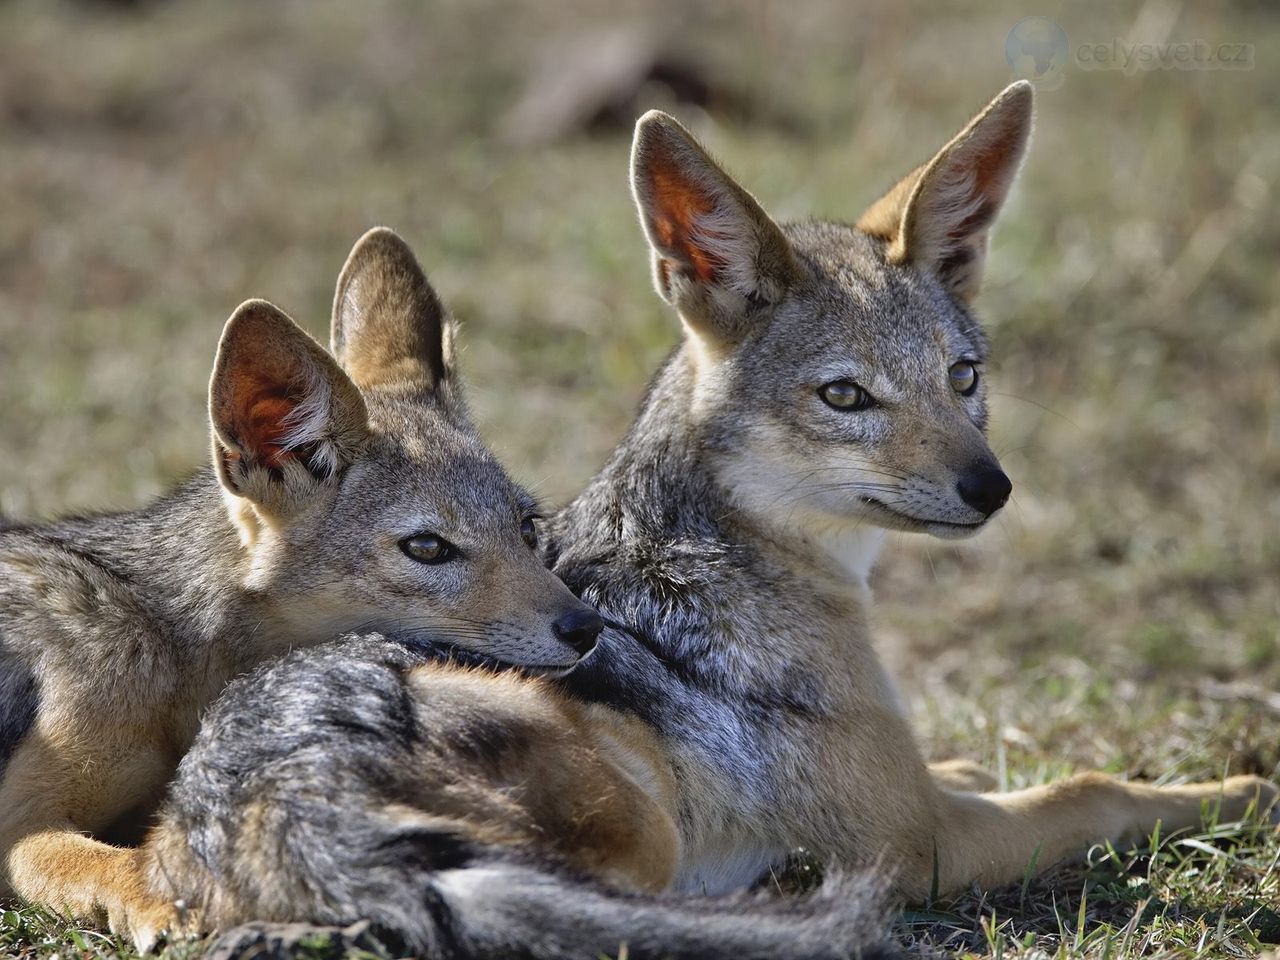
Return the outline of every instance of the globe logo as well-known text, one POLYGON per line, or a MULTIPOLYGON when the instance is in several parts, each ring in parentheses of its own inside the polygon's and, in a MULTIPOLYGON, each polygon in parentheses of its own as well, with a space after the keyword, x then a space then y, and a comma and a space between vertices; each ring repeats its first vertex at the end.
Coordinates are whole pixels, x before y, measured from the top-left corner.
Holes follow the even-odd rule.
POLYGON ((1005 43, 1005 56, 1011 70, 1016 78, 1030 80, 1042 89, 1054 89, 1061 85, 1068 56, 1068 39, 1064 30, 1052 20, 1042 17, 1028 17, 1016 23, 1009 33, 1005 43))

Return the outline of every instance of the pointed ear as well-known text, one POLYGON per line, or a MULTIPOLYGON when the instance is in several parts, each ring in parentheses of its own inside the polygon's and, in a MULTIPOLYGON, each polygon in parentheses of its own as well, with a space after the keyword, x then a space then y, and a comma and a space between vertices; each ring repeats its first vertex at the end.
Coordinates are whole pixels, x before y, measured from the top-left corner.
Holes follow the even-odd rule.
POLYGON ((631 165, 632 188, 644 231, 653 250, 655 281, 660 296, 677 307, 685 321, 727 343, 739 339, 759 315, 759 308, 776 304, 802 270, 783 234, 750 194, 725 174, 677 121, 660 111, 649 111, 637 122, 631 165))
POLYGON ((1004 90, 928 163, 907 176, 865 212, 857 224, 863 231, 888 241, 890 261, 913 262, 933 270, 951 291, 966 301, 976 295, 981 280, 990 229, 1014 181, 1030 137, 1033 108, 1033 87, 1028 81, 1018 81, 1004 90))
POLYGON ((285 314, 266 301, 249 300, 232 314, 222 334, 210 386, 210 415, 213 432, 213 455, 219 478, 229 493, 245 498, 271 516, 283 516, 318 485, 329 483, 358 456, 368 435, 366 407, 358 389, 323 348, 285 314))
POLYGON ((364 388, 393 383, 411 383, 436 391, 453 377, 453 324, 410 248, 395 232, 382 226, 368 231, 354 246, 339 277, 334 300, 331 339, 334 355, 356 384, 364 388))

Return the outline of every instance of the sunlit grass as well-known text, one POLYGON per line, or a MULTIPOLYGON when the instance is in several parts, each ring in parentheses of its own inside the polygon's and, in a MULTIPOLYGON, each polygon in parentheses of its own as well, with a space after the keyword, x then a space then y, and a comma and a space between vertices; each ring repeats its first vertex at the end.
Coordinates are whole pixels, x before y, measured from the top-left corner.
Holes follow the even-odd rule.
MULTIPOLYGON (((463 370, 485 433, 521 476, 554 503, 572 495, 622 434, 650 373, 678 335, 678 324, 655 298, 626 186, 627 130, 515 150, 492 135, 528 58, 551 32, 619 18, 614 8, 389 1, 289 5, 170 0, 120 14, 103 5, 11 0, 0 11, 0 512, 25 517, 138 503, 205 459, 204 388, 221 324, 243 298, 267 296, 323 338, 334 279, 349 246, 371 223, 390 223, 408 238, 463 324, 463 370)), ((1036 135, 1018 190, 996 233, 980 307, 992 335, 993 444, 1015 483, 1014 500, 992 530, 964 545, 893 536, 876 579, 876 637, 905 691, 927 753, 981 760, 1013 788, 1092 768, 1154 780, 1211 779, 1246 771, 1276 778, 1280 758, 1280 409, 1279 136, 1271 97, 1280 84, 1280 12, 1266 5, 1141 4, 1062 8, 1059 18, 1073 43, 1164 29, 1171 38, 1254 42, 1257 68, 1247 72, 1068 73, 1063 87, 1039 96, 1036 135)), ((683 113, 719 156, 779 217, 854 217, 877 193, 927 155, 1009 78, 1002 51, 1008 27, 1030 11, 1006 0, 983 0, 955 16, 928 4, 683 4, 666 11, 685 52, 760 107, 754 123, 683 113)), ((1249 956, 1279 941, 1276 833, 1223 825, 1201 834, 1159 838, 1154 850, 1095 852, 1091 862, 1009 889, 911 908, 897 928, 913 949, 985 957, 1249 956)), ((36 910, 8 910, 0 920, 0 948, 19 956, 114 955, 121 945, 36 910)))

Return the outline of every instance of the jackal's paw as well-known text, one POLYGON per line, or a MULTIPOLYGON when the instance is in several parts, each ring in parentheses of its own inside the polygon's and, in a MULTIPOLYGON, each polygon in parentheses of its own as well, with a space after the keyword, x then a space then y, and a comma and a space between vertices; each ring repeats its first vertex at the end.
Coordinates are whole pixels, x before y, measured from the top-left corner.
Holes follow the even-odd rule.
POLYGON ((1280 824, 1280 787, 1265 778, 1249 775, 1227 777, 1222 786, 1222 800, 1220 820, 1240 820, 1251 814, 1259 818, 1269 819, 1271 823, 1280 824))
POLYGON ((145 954, 154 950, 161 941, 198 935, 200 931, 195 915, 180 902, 168 901, 155 898, 138 897, 119 901, 108 909, 108 924, 112 933, 131 942, 139 953, 145 954))
POLYGON ((961 792, 983 793, 996 791, 999 786, 998 778, 976 762, 963 759, 952 759, 929 764, 929 771, 937 785, 943 789, 961 792))

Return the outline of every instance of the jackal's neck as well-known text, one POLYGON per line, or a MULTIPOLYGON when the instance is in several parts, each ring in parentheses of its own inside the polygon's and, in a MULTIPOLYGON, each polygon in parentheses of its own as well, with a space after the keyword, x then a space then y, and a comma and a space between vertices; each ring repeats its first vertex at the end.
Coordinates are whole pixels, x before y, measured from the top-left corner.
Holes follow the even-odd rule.
POLYGON ((839 603, 861 606, 868 602, 867 581, 884 539, 883 529, 818 516, 799 516, 777 489, 754 488, 750 477, 726 466, 725 452, 733 443, 693 416, 697 358, 684 345, 669 358, 652 383, 633 427, 598 476, 565 514, 573 530, 564 527, 563 540, 570 549, 586 540, 604 549, 611 540, 625 550, 630 543, 710 543, 743 559, 750 555, 766 557, 770 565, 787 570, 839 603))
POLYGON ((689 410, 694 387, 694 361, 683 346, 670 356, 650 385, 638 415, 628 433, 590 485, 566 511, 569 520, 590 525, 568 543, 643 540, 680 540, 691 536, 719 540, 730 505, 703 456, 705 441, 703 429, 691 418, 689 410))
MULTIPOLYGON (((746 703, 816 715, 838 712, 860 697, 893 703, 892 687, 869 644, 868 595, 863 585, 881 537, 858 530, 833 531, 830 541, 819 544, 799 526, 788 527, 785 508, 773 516, 744 508, 717 464, 731 438, 717 436, 689 413, 695 360, 677 351, 656 376, 633 428, 589 487, 555 519, 550 536, 553 567, 571 588, 621 624, 607 635, 601 649, 563 681, 577 696, 638 714, 668 731, 715 728, 746 703), (681 696, 673 698, 672 675, 678 677, 681 696), (699 704, 691 709, 686 694, 699 704)), ((695 730, 690 735, 695 744, 710 742, 695 730)))

